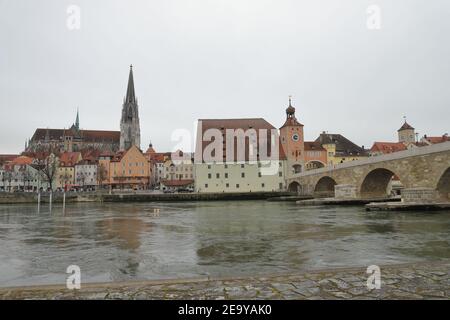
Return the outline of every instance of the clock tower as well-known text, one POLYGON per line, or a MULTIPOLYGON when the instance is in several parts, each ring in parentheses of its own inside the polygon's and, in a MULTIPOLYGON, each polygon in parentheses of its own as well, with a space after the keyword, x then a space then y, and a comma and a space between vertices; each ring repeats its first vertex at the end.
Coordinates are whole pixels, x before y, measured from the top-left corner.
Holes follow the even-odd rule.
POLYGON ((284 124, 280 129, 280 138, 282 147, 287 159, 287 177, 291 176, 292 174, 297 173, 304 171, 305 157, 303 128, 303 124, 298 122, 295 116, 295 109, 291 103, 291 97, 289 97, 289 105, 286 111, 286 120, 284 124))

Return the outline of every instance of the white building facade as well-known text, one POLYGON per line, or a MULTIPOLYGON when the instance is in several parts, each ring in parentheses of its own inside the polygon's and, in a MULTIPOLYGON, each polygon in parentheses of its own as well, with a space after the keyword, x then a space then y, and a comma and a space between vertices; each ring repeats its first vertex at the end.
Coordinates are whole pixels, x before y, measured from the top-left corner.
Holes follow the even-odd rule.
POLYGON ((81 161, 75 165, 75 183, 82 188, 95 188, 98 184, 98 180, 97 176, 98 172, 98 164, 93 162, 81 161))
POLYGON ((203 193, 263 192, 281 191, 285 190, 286 159, 279 143, 278 130, 264 119, 258 118, 248 119, 202 119, 198 121, 194 170, 195 182, 195 191, 203 193))

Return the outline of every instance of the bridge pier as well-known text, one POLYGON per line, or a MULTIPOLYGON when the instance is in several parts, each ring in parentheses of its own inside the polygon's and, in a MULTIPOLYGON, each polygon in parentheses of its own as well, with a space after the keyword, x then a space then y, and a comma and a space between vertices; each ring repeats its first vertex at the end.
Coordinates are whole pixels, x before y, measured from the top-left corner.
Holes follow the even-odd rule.
POLYGON ((336 185, 334 186, 334 190, 335 198, 338 199, 359 199, 357 186, 349 184, 339 184, 341 185, 336 185))
POLYGON ((401 192, 402 202, 409 203, 429 203, 438 202, 439 198, 439 196, 438 191, 432 188, 418 187, 414 187, 416 188, 404 188, 401 192))

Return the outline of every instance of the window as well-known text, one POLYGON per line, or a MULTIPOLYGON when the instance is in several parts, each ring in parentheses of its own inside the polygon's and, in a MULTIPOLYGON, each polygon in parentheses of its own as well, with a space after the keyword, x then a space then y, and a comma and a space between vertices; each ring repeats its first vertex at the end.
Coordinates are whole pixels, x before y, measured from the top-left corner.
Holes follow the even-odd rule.
POLYGON ((245 178, 245 173, 243 171, 241 174, 242 179, 243 178, 245 178))
POLYGON ((279 177, 282 177, 282 172, 279 172, 279 177))
POLYGON ((262 173, 260 172, 258 172, 258 177, 262 177, 262 173))
POLYGON ((261 185, 263 189, 265 186, 265 184, 263 183, 261 185))
POLYGON ((239 188, 239 184, 236 184, 236 188, 239 188))
POLYGON ((208 188, 208 184, 205 184, 205 188, 208 188))
POLYGON ((225 173, 225 178, 228 178, 228 173, 225 173))
POLYGON ((258 162, 258 168, 261 168, 262 165, 261 162, 258 162))
POLYGON ((220 174, 218 173, 216 173, 216 178, 219 179, 220 178, 220 174))
POLYGON ((245 165, 243 164, 241 164, 241 168, 244 168, 245 165))
POLYGON ((279 183, 279 189, 283 189, 283 183, 279 183))
POLYGON ((212 174, 208 173, 208 179, 211 179, 211 175, 212 174))
POLYGON ((211 169, 211 165, 208 165, 208 169, 211 169))
POLYGON ((224 168, 227 169, 228 167, 227 163, 226 165, 225 163, 224 168))

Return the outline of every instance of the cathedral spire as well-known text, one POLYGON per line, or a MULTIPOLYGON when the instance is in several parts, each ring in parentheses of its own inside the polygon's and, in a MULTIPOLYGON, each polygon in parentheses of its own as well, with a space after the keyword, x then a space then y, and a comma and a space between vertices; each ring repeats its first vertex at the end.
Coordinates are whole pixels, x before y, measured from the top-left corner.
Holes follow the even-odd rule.
POLYGON ((128 150, 131 146, 136 145, 140 150, 140 133, 139 116, 137 100, 135 96, 134 80, 133 75, 132 65, 131 64, 130 69, 126 96, 122 108, 122 114, 120 128, 121 128, 120 143, 120 150, 128 150))
POLYGON ((75 124, 76 129, 79 130, 79 111, 77 107, 77 112, 75 124))
POLYGON ((127 91, 126 95, 125 102, 129 103, 133 103, 136 102, 135 97, 134 81, 133 76, 133 67, 134 66, 130 65, 130 69, 128 83, 127 91))

